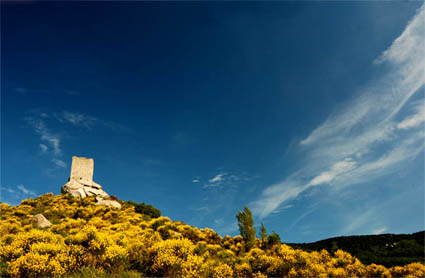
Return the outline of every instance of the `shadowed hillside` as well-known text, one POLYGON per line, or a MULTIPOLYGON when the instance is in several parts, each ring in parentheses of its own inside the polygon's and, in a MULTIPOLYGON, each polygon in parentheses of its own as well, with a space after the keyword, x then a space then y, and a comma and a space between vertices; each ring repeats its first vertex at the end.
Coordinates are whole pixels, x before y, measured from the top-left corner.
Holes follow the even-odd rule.
POLYGON ((414 262, 425 262, 425 254, 424 243, 425 231, 421 231, 413 234, 389 234, 373 235, 347 236, 331 238, 311 243, 291 244, 287 244, 295 248, 299 248, 306 251, 318 251, 325 249, 330 252, 340 249, 348 252, 357 257, 362 263, 367 264, 375 263, 389 267, 399 265, 405 265, 414 262))

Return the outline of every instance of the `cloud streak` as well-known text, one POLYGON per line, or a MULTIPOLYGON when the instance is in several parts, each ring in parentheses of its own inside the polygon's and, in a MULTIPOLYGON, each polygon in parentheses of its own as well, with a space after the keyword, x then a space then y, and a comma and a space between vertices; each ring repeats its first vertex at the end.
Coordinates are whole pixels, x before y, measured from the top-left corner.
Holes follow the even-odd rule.
POLYGON ((406 129, 415 128, 421 125, 425 120, 425 107, 424 103, 418 103, 414 108, 414 109, 416 113, 409 116, 404 119, 404 120, 397 124, 397 128, 402 129, 406 129))
POLYGON ((39 135, 40 139, 43 143, 39 143, 39 147, 42 154, 50 156, 50 160, 56 168, 65 168, 66 164, 61 158, 63 154, 61 146, 61 139, 60 135, 52 131, 47 125, 46 120, 51 117, 45 113, 41 113, 33 116, 26 117, 25 120, 29 126, 31 126, 35 133, 39 135))
MULTIPOLYGON (((35 132, 35 133, 39 135, 41 140, 47 143, 51 148, 52 149, 55 156, 58 156, 62 154, 61 143, 61 139, 59 135, 55 133, 54 133, 48 128, 44 119, 43 118, 42 114, 41 113, 40 117, 26 117, 25 119, 28 124, 32 127, 35 132)), ((46 152, 49 148, 44 144, 40 144, 40 149, 41 147, 42 152, 46 152)))
POLYGON ((25 195, 32 196, 37 196, 37 194, 33 191, 29 189, 27 189, 24 185, 20 184, 22 185, 18 185, 17 187, 19 190, 20 191, 25 195))
POLYGON ((61 113, 56 115, 56 117, 60 122, 65 123, 63 122, 69 123, 75 126, 89 129, 93 127, 96 123, 98 120, 95 118, 91 116, 80 113, 74 112, 64 111, 61 113))
POLYGON ((372 234, 376 235, 381 234, 382 234, 387 231, 387 227, 380 227, 382 228, 374 229, 372 232, 372 234))
POLYGON ((407 161, 414 158, 424 150, 424 131, 418 128, 425 120, 425 110, 423 104, 423 100, 412 109, 406 109, 413 96, 424 90, 425 78, 425 5, 423 5, 401 34, 386 51, 384 51, 374 63, 378 66, 383 67, 383 74, 378 82, 368 85, 360 92, 355 95, 361 95, 350 101, 315 129, 304 139, 299 143, 299 150, 303 153, 307 160, 301 168, 282 181, 266 188, 258 199, 251 204, 254 208, 255 214, 261 218, 266 217, 287 202, 296 198, 305 191, 315 186, 328 184, 338 188, 367 181, 389 173, 407 161), (402 113, 407 114, 402 120, 398 119, 402 113))
MULTIPOLYGON (((210 188, 215 188, 230 187, 239 185, 243 183, 251 180, 256 177, 252 177, 242 173, 237 174, 235 173, 220 172, 213 176, 214 177, 209 178, 207 182, 203 184, 203 188, 205 189, 210 188)), ((193 182, 198 182, 202 181, 198 178, 195 179, 191 181, 193 182)))
POLYGON ((31 197, 36 197, 37 193, 30 189, 29 189, 22 184, 20 184, 15 187, 11 188, 13 187, 0 186, 0 201, 6 203, 13 205, 14 205, 18 204, 20 200, 31 197))
POLYGON ((223 181, 224 174, 225 175, 227 174, 223 173, 222 174, 218 174, 209 180, 210 183, 215 183, 223 181))
POLYGON ((59 130, 62 132, 57 132, 58 128, 57 127, 59 123, 61 127, 67 124, 76 128, 82 128, 90 130, 96 125, 102 126, 109 129, 116 131, 128 132, 130 130, 114 122, 108 122, 100 120, 92 116, 77 112, 63 111, 56 113, 32 112, 31 115, 24 118, 27 123, 39 137, 41 142, 38 144, 40 153, 50 157, 50 160, 56 169, 61 168, 65 168, 67 164, 63 161, 62 140, 61 134, 68 132, 65 130, 59 130))

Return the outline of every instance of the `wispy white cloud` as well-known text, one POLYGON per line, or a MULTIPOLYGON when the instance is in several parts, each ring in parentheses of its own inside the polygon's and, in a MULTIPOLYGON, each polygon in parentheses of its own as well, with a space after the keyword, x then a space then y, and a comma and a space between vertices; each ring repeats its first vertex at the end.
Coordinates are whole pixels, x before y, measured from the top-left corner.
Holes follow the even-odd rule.
POLYGON ((0 202, 6 203, 12 205, 16 205, 23 199, 30 197, 36 197, 37 193, 21 184, 14 187, 4 186, 0 186, 0 202))
POLYGON ((413 226, 416 226, 415 230, 423 229, 424 223, 423 198, 416 198, 418 195, 423 196, 424 190, 423 185, 417 183, 417 186, 408 187, 397 194, 392 195, 378 202, 376 200, 369 200, 357 206, 348 209, 341 220, 340 230, 334 235, 372 234, 376 230, 386 227, 389 230, 394 230, 403 231, 403 226, 407 226, 411 224, 409 219, 415 219, 413 226), (407 220, 405 216, 413 210, 417 212, 413 215, 409 216, 407 220), (394 222, 395 218, 398 221, 394 222))
POLYGON ((222 174, 217 174, 217 175, 210 179, 209 180, 210 183, 215 183, 223 181, 224 174, 225 176, 226 174, 226 173, 220 173, 222 174))
POLYGON ((286 206, 281 206, 277 209, 275 209, 272 213, 276 214, 281 212, 281 211, 289 209, 293 207, 293 205, 284 205, 286 206))
POLYGON ((17 192, 17 191, 11 188, 7 187, 0 186, 0 191, 6 192, 14 194, 18 193, 17 192))
POLYGON ((55 115, 57 119, 61 122, 66 122, 78 127, 83 127, 89 129, 93 127, 96 123, 98 120, 95 118, 91 116, 81 113, 65 111, 55 115))
POLYGON ((346 158, 331 165, 329 169, 320 173, 312 178, 309 182, 303 182, 301 178, 301 172, 297 172, 282 182, 275 185, 270 186, 263 191, 262 197, 253 204, 255 213, 261 218, 264 218, 270 214, 280 210, 282 203, 293 199, 303 192, 312 187, 324 184, 328 184, 338 178, 342 175, 347 174, 356 169, 357 163, 350 158, 346 158))
POLYGON ((210 208, 207 206, 201 206, 203 207, 194 208, 195 211, 203 212, 207 212, 206 213, 210 211, 210 208))
MULTIPOLYGON (((356 212, 346 217, 350 220, 339 233, 343 235, 350 235, 354 232, 355 233, 360 233, 358 232, 362 230, 362 228, 367 226, 371 224, 372 223, 378 223, 378 220, 379 216, 375 207, 365 210, 364 209, 360 215, 356 212)), ((371 232, 370 230, 367 232, 371 232)))
POLYGON ((318 206, 317 202, 316 204, 312 205, 307 211, 293 221, 289 227, 288 230, 289 231, 297 225, 305 218, 314 212, 317 208, 317 204, 318 206))
POLYGON ((228 181, 227 176, 226 178, 227 173, 219 173, 213 176, 214 177, 209 178, 207 182, 203 184, 203 188, 210 188, 219 187, 223 185, 228 181))
POLYGON ((381 234, 382 234, 387 231, 387 227, 382 227, 380 228, 374 229, 372 232, 372 234, 376 235, 381 234))
POLYGON ((402 129, 408 129, 417 127, 424 123, 425 119, 425 103, 421 102, 422 103, 417 104, 414 109, 416 113, 411 115, 407 117, 402 121, 397 124, 397 128, 402 129))
MULTIPOLYGON (((220 172, 209 178, 207 182, 203 184, 203 188, 217 188, 224 187, 235 186, 247 181, 254 179, 255 177, 242 173, 229 173, 221 171, 220 172)), ((200 181, 199 177, 195 180, 200 181)))
POLYGON ((39 143, 39 147, 42 154, 48 156, 55 167, 52 169, 48 169, 49 172, 55 169, 62 168, 66 167, 66 164, 61 158, 63 155, 61 144, 61 137, 58 132, 53 132, 48 126, 47 124, 51 118, 50 114, 44 113, 33 113, 32 115, 25 118, 25 120, 29 126, 33 129, 36 134, 39 135, 39 139, 44 143, 39 143))
POLYGON ((357 165, 357 163, 350 158, 347 158, 343 160, 338 162, 331 166, 331 168, 327 171, 321 173, 317 176, 312 179, 308 184, 308 185, 312 186, 330 182, 340 175, 349 172, 354 169, 357 165))
MULTIPOLYGON (((62 135, 71 133, 72 129, 59 129, 58 126, 62 128, 65 123, 77 128, 83 128, 90 129, 96 125, 102 126, 115 131, 123 132, 127 132, 130 130, 120 125, 113 122, 103 121, 89 115, 83 113, 77 112, 64 111, 56 113, 49 113, 37 111, 32 111, 29 116, 25 117, 24 119, 27 123, 39 137, 40 140, 39 147, 41 154, 49 156, 51 161, 56 169, 61 168, 65 168, 67 164, 63 161, 62 140, 62 135)), ((161 162, 151 160, 150 164, 159 163, 161 162)))
MULTIPOLYGON (((54 155, 58 156, 62 154, 61 143, 61 139, 59 135, 55 133, 54 133, 48 128, 44 119, 38 115, 39 116, 34 116, 26 117, 25 119, 28 124, 32 127, 35 132, 35 133, 39 135, 41 140, 45 142, 50 146, 53 151, 54 155)), ((41 149, 44 150, 43 149, 47 150, 47 146, 43 144, 45 147, 40 146, 41 149)))
POLYGON ((20 184, 22 185, 18 185, 17 187, 23 194, 31 196, 37 196, 37 194, 33 191, 29 189, 27 189, 24 185, 20 184))
POLYGON ((296 181, 289 178, 279 183, 270 186, 265 189, 262 193, 261 197, 252 204, 254 212, 258 217, 263 218, 274 212, 279 206, 287 201, 294 199, 302 192, 311 186, 304 185, 300 186, 296 181))
POLYGON ((200 179, 198 178, 193 178, 192 181, 192 183, 199 183, 200 181, 200 179))
POLYGON ((396 119, 414 94, 424 90, 425 78, 425 5, 423 5, 399 37, 394 42, 374 63, 378 65, 382 64, 386 66, 380 80, 365 87, 362 91, 358 93, 359 97, 351 100, 310 133, 305 139, 301 141, 299 146, 307 160, 300 169, 282 181, 268 187, 263 191, 261 197, 252 203, 255 214, 261 218, 268 216, 283 204, 295 198, 312 187, 324 184, 329 184, 339 188, 344 185, 350 185, 366 181, 389 173, 409 160, 414 158, 424 150, 424 131, 417 129, 412 129, 423 123, 425 117, 423 105, 416 106, 413 113, 408 114, 401 122, 396 119))
POLYGON ((44 144, 39 144, 40 149, 42 153, 46 153, 48 151, 48 147, 44 144))
POLYGON ((66 166, 66 164, 63 160, 54 158, 53 157, 52 161, 55 165, 61 168, 65 168, 66 166))
POLYGON ((131 129, 121 124, 111 121, 106 121, 95 117, 91 115, 86 114, 79 112, 63 111, 59 113, 54 113, 53 115, 59 122, 64 123, 68 123, 76 127, 81 128, 91 129, 96 126, 101 126, 116 132, 124 132, 126 133, 131 132, 131 129))

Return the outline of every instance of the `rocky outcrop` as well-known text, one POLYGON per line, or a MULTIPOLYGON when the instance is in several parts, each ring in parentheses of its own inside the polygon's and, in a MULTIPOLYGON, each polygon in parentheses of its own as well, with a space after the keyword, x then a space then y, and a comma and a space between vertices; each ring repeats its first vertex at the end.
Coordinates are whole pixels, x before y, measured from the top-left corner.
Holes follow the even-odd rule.
POLYGON ((109 196, 104 190, 103 192, 102 186, 97 183, 93 181, 94 165, 94 160, 90 158, 79 157, 73 156, 72 158, 71 173, 67 183, 61 187, 61 193, 68 193, 75 197, 84 198, 88 196, 96 196, 96 205, 103 205, 121 209, 121 204, 114 200, 106 200, 103 198, 108 198, 109 196))
POLYGON ((83 198, 88 196, 92 196, 109 197, 109 196, 106 192, 102 190, 102 186, 93 181, 94 165, 94 160, 90 158, 79 157, 73 156, 72 159, 71 174, 69 179, 67 183, 61 187, 61 193, 69 193, 75 197, 79 197, 83 198))
POLYGON ((64 185, 63 185, 61 189, 62 193, 70 193, 72 196, 77 197, 81 197, 83 198, 89 196, 96 196, 109 197, 109 195, 104 191, 103 191, 101 186, 95 182, 89 183, 84 184, 74 179, 70 179, 70 181, 64 185))
POLYGON ((104 205, 114 207, 120 209, 121 209, 121 204, 119 202, 112 200, 108 200, 98 199, 96 203, 96 205, 104 205))
POLYGON ((50 221, 43 216, 45 215, 39 214, 32 216, 32 222, 35 227, 40 228, 46 228, 51 226, 52 225, 50 221))

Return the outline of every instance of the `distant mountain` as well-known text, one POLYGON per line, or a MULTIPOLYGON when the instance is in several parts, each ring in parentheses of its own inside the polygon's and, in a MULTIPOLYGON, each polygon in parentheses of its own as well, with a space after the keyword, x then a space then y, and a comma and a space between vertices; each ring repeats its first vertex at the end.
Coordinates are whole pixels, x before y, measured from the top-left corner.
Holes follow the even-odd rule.
POLYGON ((349 236, 345 236, 326 239, 310 243, 286 243, 291 246, 307 251, 318 251, 324 249, 330 252, 340 249, 348 252, 357 257, 363 264, 380 264, 389 267, 400 265, 405 265, 414 262, 425 263, 425 249, 424 245, 425 231, 421 231, 413 234, 391 234, 371 235, 349 236))

